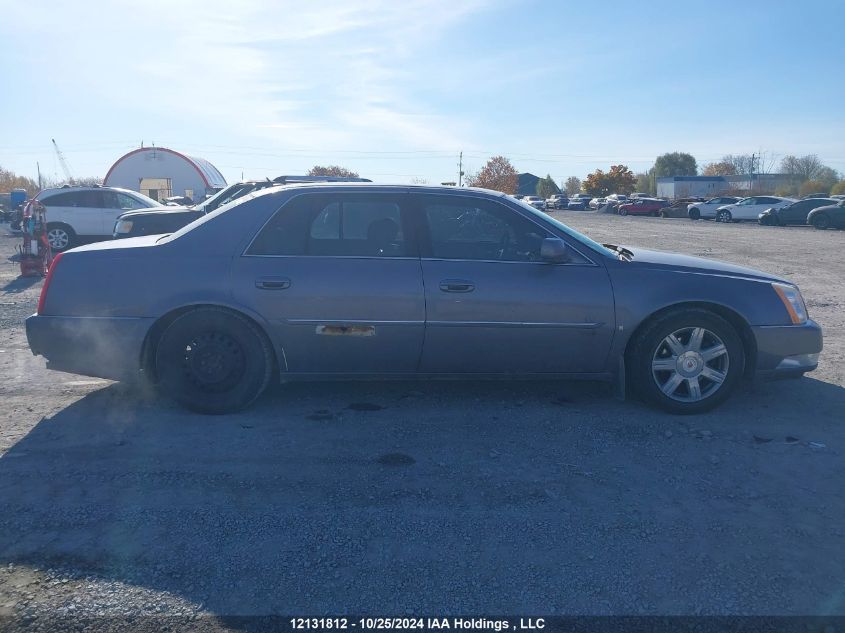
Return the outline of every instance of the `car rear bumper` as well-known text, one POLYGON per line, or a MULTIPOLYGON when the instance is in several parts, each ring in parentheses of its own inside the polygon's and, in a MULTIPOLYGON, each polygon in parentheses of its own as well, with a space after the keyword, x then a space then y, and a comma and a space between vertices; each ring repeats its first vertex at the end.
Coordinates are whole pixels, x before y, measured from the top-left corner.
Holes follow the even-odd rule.
POLYGON ((142 344, 154 319, 147 318, 93 317, 67 317, 32 315, 25 320, 28 343, 33 354, 43 356, 47 361, 47 367, 54 370, 121 381, 131 381, 139 378, 142 344))
POLYGON ((802 374, 817 368, 819 355, 823 347, 823 336, 821 326, 809 319, 806 324, 783 326, 762 326, 752 327, 757 349, 756 374, 761 377, 784 377, 802 374))

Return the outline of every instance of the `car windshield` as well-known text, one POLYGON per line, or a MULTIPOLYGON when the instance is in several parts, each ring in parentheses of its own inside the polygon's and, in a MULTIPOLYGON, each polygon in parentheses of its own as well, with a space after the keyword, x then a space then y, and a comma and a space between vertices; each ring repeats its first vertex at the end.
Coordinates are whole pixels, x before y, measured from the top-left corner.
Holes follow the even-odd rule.
POLYGON ((136 192, 130 191, 123 192, 150 207, 160 207, 164 206, 159 202, 143 194, 136 192))
POLYGON ((527 211, 544 222, 551 223, 567 235, 596 252, 607 257, 615 257, 614 253, 601 244, 578 232, 559 221, 553 217, 536 209, 532 206, 520 200, 520 206, 527 211))
POLYGON ((194 208, 207 213, 251 191, 255 188, 255 183, 237 183, 218 192, 213 196, 195 206, 194 208))

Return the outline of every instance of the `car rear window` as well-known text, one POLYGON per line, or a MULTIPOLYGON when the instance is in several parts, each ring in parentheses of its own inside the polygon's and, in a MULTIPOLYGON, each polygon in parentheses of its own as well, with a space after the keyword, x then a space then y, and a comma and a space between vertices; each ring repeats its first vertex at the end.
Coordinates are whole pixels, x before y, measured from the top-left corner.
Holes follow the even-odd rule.
POLYGON ((402 214, 399 202, 392 196, 364 195, 300 195, 286 203, 260 231, 247 251, 247 255, 280 256, 394 257, 399 257, 408 255, 408 245, 404 235, 402 214))

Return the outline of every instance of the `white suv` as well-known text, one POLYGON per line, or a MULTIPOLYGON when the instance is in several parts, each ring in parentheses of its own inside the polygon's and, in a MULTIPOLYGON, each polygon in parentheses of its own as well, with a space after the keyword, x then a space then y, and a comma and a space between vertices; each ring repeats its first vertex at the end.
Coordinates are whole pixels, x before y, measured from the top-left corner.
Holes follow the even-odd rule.
POLYGON ((80 237, 94 237, 111 238, 117 217, 126 211, 163 206, 154 200, 134 191, 109 187, 66 187, 42 190, 35 198, 46 206, 47 230, 47 238, 53 251, 63 251, 75 245, 80 237))

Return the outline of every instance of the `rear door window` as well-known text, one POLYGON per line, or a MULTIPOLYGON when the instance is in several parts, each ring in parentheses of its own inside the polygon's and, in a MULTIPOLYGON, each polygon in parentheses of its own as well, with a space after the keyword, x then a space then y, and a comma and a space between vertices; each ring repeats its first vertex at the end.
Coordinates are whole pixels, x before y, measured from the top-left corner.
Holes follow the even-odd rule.
POLYGON ((294 255, 346 257, 409 257, 412 249, 406 236, 408 232, 406 214, 402 211, 403 196, 371 194, 306 195, 296 197, 283 206, 259 233, 247 251, 247 255, 284 256, 294 255))
POLYGON ((92 206, 93 197, 89 195, 92 192, 82 191, 68 191, 51 195, 43 198, 42 201, 45 206, 64 207, 85 207, 92 206))

